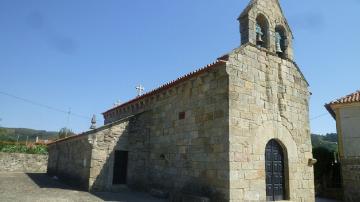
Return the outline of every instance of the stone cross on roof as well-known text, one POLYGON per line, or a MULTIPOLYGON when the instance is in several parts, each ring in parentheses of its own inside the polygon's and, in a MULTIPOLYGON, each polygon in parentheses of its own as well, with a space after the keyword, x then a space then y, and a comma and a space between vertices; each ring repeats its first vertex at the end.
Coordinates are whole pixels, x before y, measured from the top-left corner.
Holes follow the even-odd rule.
POLYGON ((138 92, 138 96, 141 96, 143 93, 145 89, 141 84, 137 86, 136 89, 138 92))
POLYGON ((114 103, 114 107, 119 106, 121 105, 121 101, 119 100, 118 100, 114 103))

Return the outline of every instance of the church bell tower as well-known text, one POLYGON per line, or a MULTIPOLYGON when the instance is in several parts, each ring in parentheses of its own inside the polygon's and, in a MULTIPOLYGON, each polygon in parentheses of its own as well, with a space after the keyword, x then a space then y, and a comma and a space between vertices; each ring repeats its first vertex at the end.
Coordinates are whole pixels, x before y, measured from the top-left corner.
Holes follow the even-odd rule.
POLYGON ((242 13, 238 19, 240 23, 241 43, 243 45, 249 43, 253 44, 259 48, 269 52, 277 55, 283 59, 288 59, 293 60, 293 53, 292 42, 293 36, 291 30, 283 13, 278 0, 252 0, 246 8, 242 13))

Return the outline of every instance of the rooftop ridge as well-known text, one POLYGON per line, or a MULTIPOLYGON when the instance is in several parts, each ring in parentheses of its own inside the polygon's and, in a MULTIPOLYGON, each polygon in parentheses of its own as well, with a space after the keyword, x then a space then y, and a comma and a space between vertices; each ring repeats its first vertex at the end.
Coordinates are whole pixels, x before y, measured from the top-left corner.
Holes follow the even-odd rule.
POLYGON ((140 96, 134 98, 120 105, 116 106, 113 107, 106 111, 102 113, 103 115, 107 113, 116 109, 121 108, 135 102, 143 99, 149 96, 153 95, 166 89, 170 88, 175 85, 192 77, 202 73, 208 70, 213 67, 215 67, 221 64, 225 64, 228 59, 228 55, 226 54, 225 54, 213 62, 191 72, 184 74, 186 75, 181 76, 178 78, 165 83, 159 87, 152 90, 140 96))

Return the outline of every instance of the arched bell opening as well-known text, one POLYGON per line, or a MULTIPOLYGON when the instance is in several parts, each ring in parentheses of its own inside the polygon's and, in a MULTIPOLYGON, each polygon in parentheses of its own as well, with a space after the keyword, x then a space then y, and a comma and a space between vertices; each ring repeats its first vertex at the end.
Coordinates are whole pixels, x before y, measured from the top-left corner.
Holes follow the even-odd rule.
POLYGON ((264 15, 260 14, 259 14, 256 19, 256 27, 255 25, 256 31, 255 29, 256 35, 256 43, 257 47, 267 48, 268 50, 269 46, 269 24, 267 19, 264 15))
POLYGON ((284 59, 287 57, 287 53, 288 41, 285 28, 283 26, 278 25, 275 29, 275 47, 276 53, 279 57, 284 59))
POLYGON ((285 146, 275 139, 271 139, 267 144, 265 150, 265 161, 266 183, 266 197, 267 201, 272 201, 289 200, 289 182, 288 163, 287 152, 285 146))

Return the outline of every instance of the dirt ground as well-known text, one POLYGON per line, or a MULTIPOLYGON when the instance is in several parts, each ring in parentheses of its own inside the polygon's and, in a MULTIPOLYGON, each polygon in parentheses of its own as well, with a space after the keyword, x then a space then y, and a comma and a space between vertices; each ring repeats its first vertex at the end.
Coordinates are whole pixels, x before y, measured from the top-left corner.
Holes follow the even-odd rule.
POLYGON ((45 174, 41 173, 28 174, 26 173, 0 173, 0 201, 3 202, 88 202, 109 201, 132 202, 164 202, 164 200, 157 199, 150 196, 148 194, 135 192, 113 193, 95 193, 95 195, 87 192, 75 190, 71 187, 51 178, 45 174))

